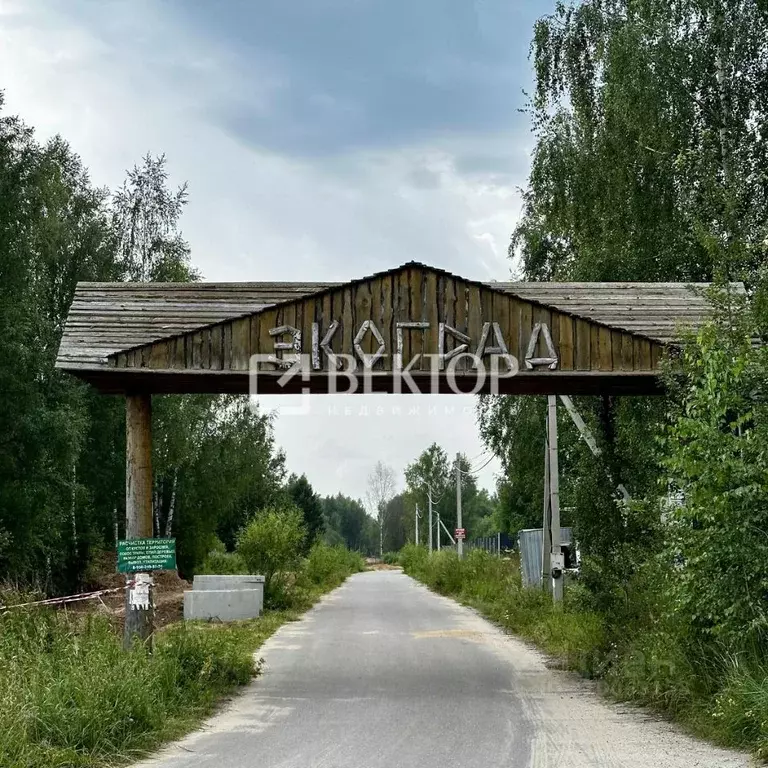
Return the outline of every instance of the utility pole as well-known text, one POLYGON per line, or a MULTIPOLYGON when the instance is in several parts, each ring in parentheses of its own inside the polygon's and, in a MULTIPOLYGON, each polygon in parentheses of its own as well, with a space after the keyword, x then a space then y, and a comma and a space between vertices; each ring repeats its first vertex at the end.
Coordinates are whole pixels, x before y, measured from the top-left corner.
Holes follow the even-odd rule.
POLYGON ((441 525, 440 516, 440 512, 436 513, 437 523, 437 551, 439 552, 441 549, 441 544, 440 523, 441 525))
POLYGON ((548 395, 548 448, 550 476, 551 544, 551 572, 553 584, 553 598, 555 602, 563 602, 563 579, 564 561, 561 544, 561 535, 559 497, 558 437, 557 432, 557 397, 553 395, 548 395))
MULTIPOLYGON (((462 518, 462 499, 461 478, 460 453, 457 452, 456 457, 456 499, 457 521, 456 525, 457 529, 463 529, 462 518)), ((457 543, 457 552, 459 559, 463 559, 463 538, 459 537, 457 543)))
POLYGON ((428 486, 428 511, 429 539, 429 549, 430 555, 433 551, 433 524, 432 501, 432 497, 431 486, 428 486))
POLYGON ((418 547, 419 543, 419 509, 417 504, 415 508, 415 543, 418 547))
POLYGON ((545 463, 543 499, 542 541, 541 558, 542 567, 541 571, 542 575, 542 588, 551 595, 552 594, 551 565, 551 528, 550 505, 550 474, 549 451, 549 441, 547 436, 548 426, 548 415, 545 421, 545 463))
MULTIPOLYGON (((126 395, 126 539, 153 538, 152 493, 153 480, 151 461, 152 446, 151 427, 151 394, 126 395)), ((153 585, 151 573, 135 573, 127 575, 124 633, 124 648, 130 648, 136 636, 141 641, 151 640, 153 629, 153 585)))

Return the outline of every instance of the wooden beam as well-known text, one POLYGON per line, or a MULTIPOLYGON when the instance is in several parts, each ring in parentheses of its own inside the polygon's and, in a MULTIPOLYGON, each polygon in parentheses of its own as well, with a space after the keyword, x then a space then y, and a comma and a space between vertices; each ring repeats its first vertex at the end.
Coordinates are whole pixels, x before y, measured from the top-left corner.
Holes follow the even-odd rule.
MULTIPOLYGON (((153 537, 152 495, 153 481, 151 459, 152 449, 151 426, 151 394, 132 394, 126 396, 126 539, 149 538, 153 537)), ((124 633, 124 646, 128 649, 137 637, 142 642, 151 640, 153 628, 153 606, 151 580, 148 574, 129 574, 126 595, 126 603, 124 633), (149 605, 137 605, 135 584, 149 579, 149 605)))
MULTIPOLYGON (((124 394, 128 392, 142 392, 160 394, 197 393, 248 394, 250 381, 248 371, 121 369, 117 368, 95 369, 82 367, 70 370, 74 375, 91 384, 105 394, 124 394)), ((660 377, 652 371, 614 372, 605 373, 597 371, 547 371, 522 371, 515 376, 499 381, 499 394, 538 394, 598 395, 604 393, 619 395, 661 395, 664 391, 660 377)), ((260 394, 297 394, 307 387, 311 393, 329 393, 329 374, 325 371, 313 372, 308 383, 297 376, 281 388, 277 383, 281 372, 274 373, 260 372, 259 389, 260 394)), ((373 371, 372 391, 395 392, 392 374, 385 371, 373 371)), ((413 380, 426 392, 430 391, 431 380, 429 372, 412 371, 413 380)), ((475 381, 472 375, 467 376, 458 371, 455 382, 462 391, 471 391, 475 381)), ((439 377, 438 384, 439 393, 451 393, 446 377, 439 377)), ((481 393, 490 393, 490 381, 487 377, 481 393)), ((450 348, 451 338, 446 338, 446 347, 450 348)), ((362 383, 359 392, 363 391, 362 383)))

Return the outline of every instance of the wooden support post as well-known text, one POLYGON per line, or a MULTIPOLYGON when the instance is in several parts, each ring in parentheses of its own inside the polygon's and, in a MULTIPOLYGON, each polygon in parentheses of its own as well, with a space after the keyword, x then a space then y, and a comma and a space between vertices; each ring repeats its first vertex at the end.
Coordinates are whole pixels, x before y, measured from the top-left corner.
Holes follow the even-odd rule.
POLYGON ((548 398, 548 443, 550 491, 551 537, 551 570, 553 589, 553 600, 560 603, 563 598, 563 574, 564 566, 561 539, 559 492, 558 440, 557 427, 557 397, 551 394, 548 398))
MULTIPOLYGON (((152 447, 151 426, 151 394, 126 395, 126 539, 153 537, 152 492, 153 481, 151 462, 152 447)), ((153 602, 151 574, 128 574, 127 581, 126 597, 124 640, 124 647, 129 648, 136 638, 143 642, 151 641, 153 630, 153 602)))

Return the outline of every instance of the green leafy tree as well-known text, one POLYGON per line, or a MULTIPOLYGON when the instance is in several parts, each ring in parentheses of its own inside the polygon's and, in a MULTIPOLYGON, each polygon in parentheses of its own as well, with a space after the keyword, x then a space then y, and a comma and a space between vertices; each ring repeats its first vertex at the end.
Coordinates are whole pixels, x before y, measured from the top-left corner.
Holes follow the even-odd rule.
MULTIPOLYGON (((424 542, 428 541, 428 521, 429 495, 431 491, 433 506, 433 516, 440 510, 445 512, 450 510, 449 489, 451 482, 451 466, 446 452, 434 442, 405 468, 405 492, 408 509, 415 514, 415 508, 417 504, 421 513, 420 528, 420 540, 424 542)), ((409 526, 409 539, 415 542, 415 515, 409 526)), ((433 522, 436 526, 436 516, 433 522)))
POLYGON ((540 527, 542 522, 545 444, 546 398, 529 397, 486 396, 478 401, 478 418, 481 437, 490 450, 500 457, 503 473, 498 485, 498 507, 496 515, 499 529, 515 537, 521 529, 540 527))
MULTIPOLYGON (((488 462, 488 457, 484 456, 477 459, 474 466, 464 454, 460 454, 458 458, 458 466, 461 471, 462 525, 466 531, 469 539, 490 534, 499 530, 496 518, 496 503, 485 489, 480 489, 477 484, 477 477, 474 471, 478 469, 488 462)), ((451 509, 451 515, 448 519, 453 523, 457 523, 455 516, 455 493, 451 494, 449 489, 447 495, 451 509)), ((453 463, 452 475, 455 479, 456 459, 453 463)))
POLYGON ((379 460, 374 467, 368 477, 367 501, 370 512, 375 518, 378 526, 379 536, 379 556, 383 555, 384 547, 384 534, 388 504, 395 494, 396 485, 394 470, 379 460))
POLYGON ((323 516, 323 509, 320 497, 315 493, 306 476, 302 474, 301 476, 292 475, 288 482, 287 491, 294 505, 302 511, 304 519, 304 523, 307 533, 306 545, 308 550, 312 545, 324 532, 325 524, 323 516))
POLYGON ((537 279, 618 280, 707 280, 715 273, 754 280, 764 259, 768 200, 760 171, 768 159, 760 126, 768 114, 764 42, 768 33, 768 17, 750 0, 703 2, 699 0, 652 0, 648 2, 585 0, 571 5, 558 2, 555 12, 536 23, 532 51, 536 86, 528 108, 536 138, 530 179, 524 202, 524 214, 512 241, 512 252, 522 254, 525 275, 537 279))
POLYGON ((89 418, 83 387, 53 368, 66 313, 78 280, 110 280, 117 274, 105 191, 93 188, 80 160, 58 136, 42 145, 36 142, 32 131, 16 118, 0 114, 0 436, 0 543, 0 577, 35 583, 49 590, 69 589, 79 582, 98 518, 78 460, 89 418))
MULTIPOLYGON (((197 278, 179 227, 186 200, 186 187, 170 188, 164 158, 146 157, 114 196, 92 186, 79 158, 59 136, 41 145, 20 119, 0 113, 0 578, 38 586, 50 592, 74 590, 83 583, 89 566, 124 533, 125 459, 125 416, 122 401, 105 397, 53 368, 61 334, 77 282, 129 279, 185 281, 197 278)), ((189 395, 153 398, 153 448, 155 533, 177 535, 181 570, 191 575, 219 536, 232 549, 237 533, 255 510, 274 504, 284 491, 284 455, 275 447, 270 417, 250 409, 243 398, 189 395)))
POLYGON ((384 520, 383 552, 399 551, 408 540, 408 535, 412 527, 411 516, 406 506, 404 494, 399 493, 387 502, 384 520))
POLYGON ((141 164, 130 170, 123 185, 115 194, 113 200, 113 219, 118 238, 118 257, 128 280, 171 282, 186 282, 197 278, 197 274, 190 265, 190 247, 179 231, 180 219, 188 199, 186 183, 175 190, 169 189, 165 155, 154 157, 147 153, 141 164))
POLYGON ((708 324, 685 350, 683 365, 687 378, 678 383, 679 405, 665 438, 665 463, 672 480, 667 514, 668 560, 678 562, 668 582, 673 596, 672 608, 702 641, 717 641, 729 648, 763 648, 768 640, 768 613, 765 606, 768 583, 765 566, 768 556, 768 481, 765 470, 765 448, 768 438, 768 411, 764 394, 768 360, 766 349, 752 346, 752 327, 741 321, 735 326, 729 317, 725 322, 708 324))
POLYGON ((244 562, 250 573, 265 576, 265 602, 274 607, 280 606, 286 598, 292 575, 298 570, 307 532, 304 526, 302 511, 294 507, 265 509, 257 514, 238 535, 236 551, 244 562))
MULTIPOLYGON (((560 3, 536 24, 532 49, 536 85, 527 108, 536 140, 521 220, 513 235, 509 256, 520 260, 525 278, 544 280, 676 280, 745 279, 749 285, 762 288, 768 229, 768 203, 761 169, 766 165, 766 146, 761 129, 768 115, 765 46, 768 17, 752 2, 585 0, 572 4, 560 3)), ((660 542, 650 518, 638 508, 618 506, 612 485, 621 481, 635 499, 654 498, 660 468, 656 436, 664 420, 665 403, 613 398, 577 398, 576 405, 596 437, 603 454, 595 460, 561 418, 561 491, 565 521, 573 521, 585 559, 584 581, 607 611, 622 601, 637 569, 657 551, 660 542)), ((479 413, 486 442, 500 450, 506 475, 499 493, 507 527, 533 523, 541 510, 541 454, 530 447, 543 444, 543 404, 502 398, 486 400, 479 413)))
POLYGON ((334 532, 348 549, 372 555, 375 549, 370 548, 369 535, 370 524, 374 522, 366 512, 364 507, 360 501, 345 496, 340 493, 335 496, 329 496, 322 499, 323 515, 327 532, 334 532))
MULTIPOLYGON (((195 439, 183 445, 194 446, 194 454, 183 459, 178 477, 172 530, 177 538, 179 567, 183 573, 191 574, 208 553, 211 541, 218 537, 231 551, 235 545, 238 533, 249 520, 255 510, 277 505, 284 501, 285 456, 275 445, 271 416, 252 409, 246 399, 234 397, 216 398, 206 406, 198 424, 190 433, 195 439)), ((173 497, 173 483, 166 482, 163 500, 166 510, 173 497)), ((177 427, 185 421, 176 419, 177 427)))

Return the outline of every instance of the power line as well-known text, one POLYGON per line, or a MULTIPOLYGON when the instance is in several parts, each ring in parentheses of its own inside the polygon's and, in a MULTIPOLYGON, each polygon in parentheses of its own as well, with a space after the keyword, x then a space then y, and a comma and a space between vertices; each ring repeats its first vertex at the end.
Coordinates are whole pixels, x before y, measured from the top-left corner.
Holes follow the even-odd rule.
POLYGON ((443 491, 439 498, 435 499, 433 497, 432 502, 433 506, 434 505, 438 504, 441 499, 445 496, 445 491, 443 491))
POLYGON ((494 455, 491 455, 485 462, 485 463, 475 469, 470 469, 469 471, 459 470, 464 476, 475 475, 483 469, 494 459, 494 455))
POLYGON ((489 452, 489 448, 486 448, 478 454, 472 458, 467 460, 467 462, 471 464, 473 462, 480 458, 489 452))

